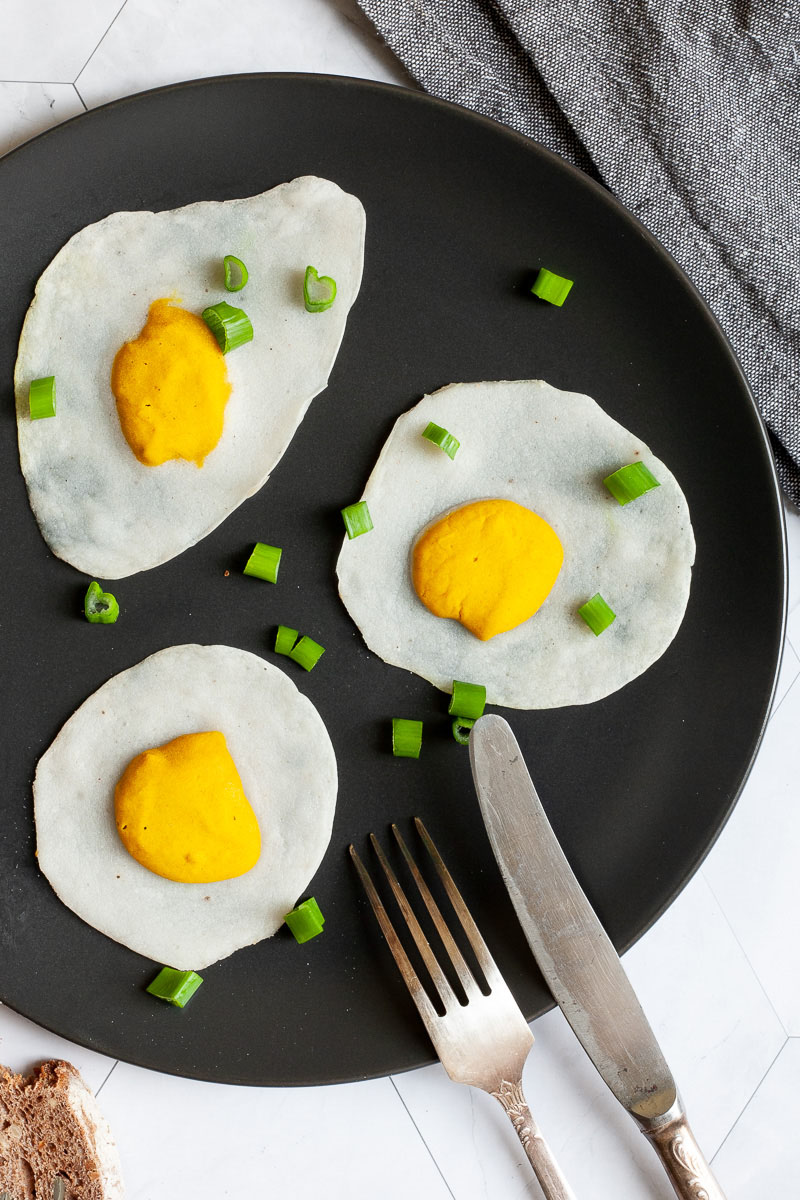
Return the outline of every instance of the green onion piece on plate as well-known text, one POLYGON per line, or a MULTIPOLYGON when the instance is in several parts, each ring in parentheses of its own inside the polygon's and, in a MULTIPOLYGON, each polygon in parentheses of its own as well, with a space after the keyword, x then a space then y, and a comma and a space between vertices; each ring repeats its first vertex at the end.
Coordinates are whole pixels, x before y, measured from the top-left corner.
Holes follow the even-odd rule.
POLYGON ((275 651, 280 654, 286 655, 290 655, 298 638, 298 631, 282 625, 278 625, 275 643, 275 651))
POLYGON ((257 542, 244 568, 243 573, 276 584, 283 549, 257 542))
POLYGON ((217 341, 223 355, 252 340, 254 335, 252 325, 248 316, 242 309, 233 307, 223 300, 205 309, 201 315, 217 341))
POLYGON ((455 717, 452 722, 452 734, 457 743, 461 745, 467 745, 469 742, 469 735, 475 720, 462 717, 455 717))
POLYGON ((165 966, 147 987, 147 992, 177 1007, 184 1007, 203 982, 202 977, 193 971, 182 971, 165 966))
POLYGON ((237 292, 243 289, 247 282, 249 277, 247 268, 243 261, 234 255, 226 255, 223 260, 225 289, 231 292, 237 292))
POLYGON ((421 748, 423 721, 393 718, 392 723, 392 748, 394 756, 419 758, 421 748))
POLYGON ((325 651, 323 647, 305 634, 299 640, 289 652, 289 657, 309 671, 313 668, 325 651))
POLYGON ((293 934, 297 942, 302 944, 322 932, 325 920, 315 899, 310 897, 284 916, 285 922, 293 934))
POLYGON ((659 481, 655 478, 643 462, 637 461, 621 468, 604 478, 603 483, 620 505, 625 505, 635 499, 660 485, 659 481))
POLYGON ((32 380, 29 386, 29 409, 31 419, 39 419, 55 416, 56 410, 55 377, 51 376, 32 380))
POLYGON ((445 429, 439 426, 433 422, 429 422, 422 435, 424 437, 442 449, 452 461, 460 446, 459 440, 457 439, 445 429))
POLYGON ((578 613, 597 637, 614 622, 617 616, 598 592, 578 609, 578 613))
POLYGON ((336 297, 337 287, 335 280, 328 276, 319 276, 314 266, 307 266, 304 279, 304 302, 306 310, 311 313, 317 313, 325 311, 332 306, 336 297))
POLYGON ((531 292, 541 299, 557 306, 563 305, 573 285, 573 281, 558 275, 544 268, 541 268, 531 288, 531 292))
POLYGON ((366 501, 361 501, 342 508, 341 513, 344 522, 348 539, 352 539, 372 530, 373 526, 368 506, 366 501))
POLYGON ((454 680, 451 699, 448 709, 449 715, 475 720, 483 714, 486 701, 486 688, 482 685, 475 684, 454 680))
POLYGON ((119 606, 115 597, 110 593, 104 592, 97 581, 92 581, 87 590, 84 600, 84 612, 87 620, 92 623, 115 623, 119 614, 119 606))

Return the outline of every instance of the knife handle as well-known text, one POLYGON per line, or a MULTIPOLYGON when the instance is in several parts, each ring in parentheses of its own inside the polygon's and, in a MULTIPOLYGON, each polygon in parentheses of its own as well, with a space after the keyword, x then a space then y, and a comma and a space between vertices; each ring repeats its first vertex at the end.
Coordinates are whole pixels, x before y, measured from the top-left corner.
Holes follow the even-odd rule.
POLYGON ((636 1118, 645 1135, 649 1139, 660 1158, 676 1194, 682 1200, 725 1200, 724 1194, 713 1174, 692 1132, 680 1100, 676 1099, 675 1103, 668 1112, 661 1117, 649 1121, 636 1118))

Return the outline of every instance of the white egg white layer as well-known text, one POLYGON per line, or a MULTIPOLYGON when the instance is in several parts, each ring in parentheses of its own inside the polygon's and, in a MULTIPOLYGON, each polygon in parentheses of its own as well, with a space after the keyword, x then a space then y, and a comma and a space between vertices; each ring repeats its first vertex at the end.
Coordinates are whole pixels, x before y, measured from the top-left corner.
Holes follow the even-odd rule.
POLYGON ((337 766, 331 742, 318 711, 281 670, 250 653, 226 646, 182 645, 163 650, 111 679, 86 700, 68 720, 38 764, 33 785, 38 864, 61 900, 92 927, 154 961, 184 970, 199 969, 274 933, 302 894, 329 844, 337 792, 337 766), (185 733, 221 730, 261 827, 262 849, 258 863, 242 877, 206 884, 181 884, 154 874, 129 855, 116 833, 113 790, 132 756, 185 733))
POLYGON ((120 578, 169 560, 202 538, 263 484, 285 451, 312 398, 326 386, 361 281, 366 217, 359 201, 328 180, 305 176, 253 197, 222 202, 200 202, 170 212, 117 212, 75 234, 41 275, 21 335, 15 375, 20 460, 34 514, 52 551, 84 572, 105 579, 120 578), (150 468, 138 462, 122 434, 110 385, 113 360, 122 344, 139 336, 152 301, 169 296, 196 314, 220 300, 245 309, 254 327, 254 340, 225 355, 231 388, 221 441, 201 466, 178 460, 150 468), (308 264, 337 281, 337 299, 328 311, 309 315, 303 305, 303 278, 308 264), (53 375, 56 380, 57 412, 54 418, 29 419, 28 391, 30 380, 53 375), (248 265, 249 282, 239 293, 227 293, 223 280, 223 256, 234 253, 248 265))
POLYGON ((695 544, 686 500, 674 476, 640 439, 612 419, 589 396, 557 390, 541 380, 452 384, 425 398, 397 420, 364 490, 375 529, 343 544, 337 566, 340 595, 369 647, 386 662, 412 671, 449 693, 454 679, 485 684, 490 704, 528 709, 587 703, 609 695, 642 673, 664 652, 678 630, 688 601, 695 544), (548 521, 562 541, 565 561, 551 593, 538 613, 516 628, 482 643, 455 620, 435 617, 418 599, 411 580, 410 553, 422 528, 451 508, 486 497, 516 500, 548 521), (661 486, 622 507, 603 485, 603 478, 625 464, 642 460, 661 486), (596 638, 576 610, 598 591, 617 615, 613 625, 596 638), (462 442, 454 461, 421 435, 430 420, 446 429, 462 442))

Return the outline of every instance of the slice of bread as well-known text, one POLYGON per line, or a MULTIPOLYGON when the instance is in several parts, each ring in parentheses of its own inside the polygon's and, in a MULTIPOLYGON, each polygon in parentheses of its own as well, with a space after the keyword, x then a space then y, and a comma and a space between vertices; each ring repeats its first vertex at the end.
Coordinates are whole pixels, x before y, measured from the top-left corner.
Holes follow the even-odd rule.
POLYGON ((17 1075, 0 1066, 0 1199, 6 1194, 10 1200, 120 1200, 124 1194, 118 1153, 107 1123, 100 1112, 94 1097, 76 1069, 65 1061, 53 1060, 42 1063, 29 1077, 17 1075))

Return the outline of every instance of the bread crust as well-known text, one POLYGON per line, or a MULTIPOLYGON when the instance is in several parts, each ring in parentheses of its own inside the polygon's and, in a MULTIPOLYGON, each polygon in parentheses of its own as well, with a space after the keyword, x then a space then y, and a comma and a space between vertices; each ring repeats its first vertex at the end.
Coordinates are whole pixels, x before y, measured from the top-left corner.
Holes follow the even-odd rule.
POLYGON ((95 1200, 121 1200, 124 1194, 119 1158, 109 1127, 99 1110, 95 1098, 74 1066, 62 1059, 43 1062, 30 1076, 17 1075, 0 1065, 0 1193, 6 1192, 12 1200, 95 1200), (54 1194, 54 1186, 59 1179, 64 1181, 54 1194))

